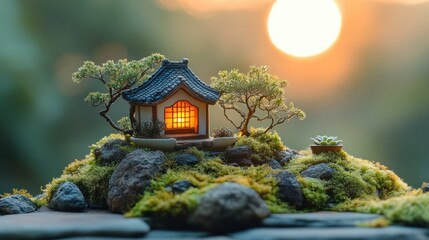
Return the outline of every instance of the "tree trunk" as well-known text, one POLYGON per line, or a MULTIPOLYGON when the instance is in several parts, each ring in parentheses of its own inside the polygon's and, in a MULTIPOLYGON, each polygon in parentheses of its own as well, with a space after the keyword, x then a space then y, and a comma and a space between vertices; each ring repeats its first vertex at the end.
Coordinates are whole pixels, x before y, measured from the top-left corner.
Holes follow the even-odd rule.
POLYGON ((105 119, 111 126, 112 127, 116 130, 123 133, 124 131, 124 129, 119 128, 111 119, 109 116, 107 116, 108 109, 106 109, 102 111, 101 110, 99 114, 104 118, 105 118, 105 119))
POLYGON ((250 135, 250 132, 248 131, 249 123, 253 115, 253 113, 251 112, 249 112, 243 125, 242 129, 240 131, 241 135, 248 136, 250 135))
POLYGON ((131 104, 130 103, 129 117, 132 131, 137 133, 140 134, 140 131, 137 120, 136 119, 134 116, 135 112, 135 107, 136 109, 135 105, 131 104))

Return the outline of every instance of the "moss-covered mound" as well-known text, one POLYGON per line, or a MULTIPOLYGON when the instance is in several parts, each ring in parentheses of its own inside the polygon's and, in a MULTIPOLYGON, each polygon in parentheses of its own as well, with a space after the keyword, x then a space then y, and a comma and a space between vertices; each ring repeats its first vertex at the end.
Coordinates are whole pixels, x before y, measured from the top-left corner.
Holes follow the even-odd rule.
MULTIPOLYGON (((256 190, 268 205, 272 213, 297 212, 294 207, 280 201, 277 197, 278 189, 273 174, 278 173, 282 169, 273 169, 267 165, 255 166, 244 168, 225 165, 219 157, 205 160, 194 166, 171 166, 167 172, 155 179, 152 184, 152 190, 145 193, 142 199, 127 215, 132 216, 144 216, 160 218, 168 218, 181 217, 189 214, 198 204, 198 196, 217 184, 229 181, 243 184, 256 190), (190 180, 195 187, 181 194, 174 194, 169 187, 177 180, 190 180)), ((308 152, 301 152, 301 155, 290 161, 284 168, 292 172, 296 175, 304 193, 305 207, 304 211, 328 210, 340 203, 348 202, 354 199, 385 199, 391 196, 401 195, 408 190, 408 186, 397 176, 382 165, 350 156, 345 153, 313 156, 308 152), (305 178, 300 176, 300 172, 318 163, 326 163, 335 170, 333 176, 330 180, 323 180, 312 178, 305 178)))
MULTIPOLYGON (((411 191, 410 187, 391 171, 381 164, 354 157, 346 153, 313 155, 310 151, 302 151, 294 158, 284 165, 282 169, 273 169, 267 163, 248 167, 238 167, 225 164, 222 160, 222 154, 217 156, 192 148, 183 151, 193 154, 202 160, 191 166, 176 164, 175 159, 177 152, 167 153, 166 171, 152 180, 150 188, 143 192, 141 200, 125 215, 132 217, 149 217, 160 222, 185 218, 196 209, 202 196, 205 192, 223 182, 235 182, 249 187, 255 190, 267 204, 272 213, 327 210, 371 212, 384 214, 389 220, 409 224, 429 225, 428 215, 429 211, 429 195, 422 194, 420 190, 411 191), (278 198, 279 187, 273 175, 287 169, 295 175, 302 189, 304 200, 304 208, 299 210, 278 198), (331 178, 323 180, 318 178, 303 177, 301 173, 310 167, 324 163, 333 170, 331 178), (173 192, 172 187, 175 181, 186 180, 192 183, 192 187, 181 193, 173 192)), ((76 160, 66 167, 62 175, 56 178, 43 189, 44 195, 36 201, 42 205, 46 205, 61 182, 70 181, 78 185, 92 208, 105 208, 109 179, 116 166, 114 165, 103 166, 98 163, 94 150, 100 148, 108 141, 114 139, 125 139, 122 135, 114 134, 102 139, 91 147, 90 153, 82 160, 76 160)), ((252 156, 257 160, 264 160, 272 157, 275 152, 285 148, 276 134, 269 134, 265 136, 252 136, 240 139, 236 145, 250 145, 257 156, 252 156), (269 149, 274 141, 275 148, 269 149), (271 144, 266 143, 268 138, 271 144)), ((127 151, 135 150, 133 146, 127 147, 127 151)))

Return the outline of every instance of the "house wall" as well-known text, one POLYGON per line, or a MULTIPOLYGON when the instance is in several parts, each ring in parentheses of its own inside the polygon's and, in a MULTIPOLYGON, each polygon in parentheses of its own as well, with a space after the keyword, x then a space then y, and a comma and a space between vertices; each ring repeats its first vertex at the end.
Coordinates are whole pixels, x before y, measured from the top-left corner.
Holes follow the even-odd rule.
MULTIPOLYGON (((207 135, 208 133, 207 131, 208 127, 206 123, 207 121, 207 103, 202 102, 194 98, 182 90, 180 90, 163 102, 158 105, 157 106, 157 114, 158 118, 160 121, 164 121, 164 109, 171 106, 175 103, 180 100, 185 100, 189 102, 198 108, 198 134, 201 135, 207 135)), ((151 117, 151 111, 149 116, 151 117)))
POLYGON ((137 121, 142 122, 140 123, 152 121, 152 107, 147 107, 139 106, 136 110, 135 116, 137 121))

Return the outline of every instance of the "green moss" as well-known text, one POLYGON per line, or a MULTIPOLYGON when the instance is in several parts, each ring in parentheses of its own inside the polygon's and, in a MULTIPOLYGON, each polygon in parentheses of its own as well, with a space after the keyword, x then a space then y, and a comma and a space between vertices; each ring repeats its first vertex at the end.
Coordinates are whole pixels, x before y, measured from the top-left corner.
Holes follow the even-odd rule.
POLYGON ((166 171, 166 173, 158 177, 152 181, 150 192, 146 192, 141 201, 126 215, 134 217, 151 217, 165 219, 171 219, 180 216, 184 216, 190 213, 196 207, 199 202, 199 197, 208 189, 219 184, 226 182, 235 182, 249 187, 255 190, 266 202, 272 212, 290 212, 294 210, 286 204, 278 200, 276 196, 277 193, 276 182, 270 175, 279 171, 265 165, 242 168, 225 165, 218 157, 214 159, 205 160, 193 166, 177 166, 166 171), (188 180, 195 186, 181 194, 174 194, 167 188, 177 180, 188 180), (156 212, 154 209, 160 209, 156 212))
POLYGON ((95 149, 97 149, 101 148, 104 144, 111 140, 119 139, 124 140, 126 140, 126 137, 124 135, 120 134, 111 134, 108 136, 106 136, 102 138, 97 142, 96 143, 89 146, 89 147, 92 153, 95 149))
POLYGON ((305 203, 306 208, 318 210, 318 209, 322 209, 326 208, 326 205, 329 199, 329 197, 327 193, 326 192, 326 182, 322 180, 318 179, 310 178, 305 178, 299 177, 298 180, 301 185, 303 192, 305 203))
POLYGON ((34 198, 33 197, 28 191, 27 189, 21 189, 13 188, 11 193, 6 193, 0 194, 0 198, 2 198, 13 195, 21 195, 26 197, 30 199, 34 198))
POLYGON ((197 157, 199 161, 203 160, 205 155, 203 151, 200 150, 195 147, 192 147, 188 148, 182 151, 183 152, 191 154, 197 157))
MULTIPOLYGON (((278 188, 275 179, 271 176, 279 171, 265 165, 246 167, 248 168, 235 167, 224 164, 220 158, 206 159, 193 166, 178 166, 173 163, 169 164, 168 170, 162 175, 153 180, 150 191, 147 191, 142 199, 127 215, 135 217, 151 217, 169 219, 189 214, 198 204, 200 195, 210 187, 226 182, 236 182, 254 189, 265 201, 272 213, 289 212, 296 212, 297 210, 287 204, 280 201, 277 197, 278 188), (182 194, 173 194, 169 187, 177 180, 188 180, 195 186, 182 194)), ((284 167, 296 174, 303 191, 305 207, 304 211, 315 210, 330 210, 328 203, 344 205, 356 199, 366 202, 370 199, 384 199, 392 196, 404 194, 409 188, 401 179, 382 165, 350 156, 345 152, 314 155, 307 151, 302 151, 300 156, 293 159, 284 167), (328 181, 317 179, 300 177, 300 173, 311 166, 321 163, 325 163, 335 170, 332 178, 328 181)), ((251 143, 255 145, 265 145, 252 137, 243 137, 239 144, 251 143)), ((174 161, 175 153, 169 153, 166 161, 174 161)), ((203 152, 190 148, 189 152, 198 151, 199 156, 204 157, 203 152)), ((265 150, 261 152, 266 154, 265 150)))
POLYGON ((260 129, 250 128, 250 135, 247 137, 242 135, 235 144, 235 146, 241 146, 246 145, 250 146, 253 152, 251 156, 252 162, 257 163, 263 163, 270 159, 274 158, 276 152, 286 149, 281 140, 280 136, 275 132, 270 132, 264 133, 264 129, 260 129))
POLYGON ((429 227, 429 193, 422 194, 420 190, 415 190, 401 196, 393 197, 382 201, 376 200, 357 200, 342 204, 337 207, 336 210, 343 211, 352 211, 374 213, 382 214, 391 222, 409 225, 429 227))
POLYGON ((301 151, 302 155, 291 160, 285 167, 287 169, 299 176, 301 172, 313 165, 324 163, 328 164, 334 171, 332 179, 323 182, 323 187, 320 182, 316 188, 315 183, 308 185, 309 181, 300 180, 303 187, 304 194, 307 195, 307 202, 312 206, 320 207, 325 197, 322 193, 324 189, 330 198, 329 200, 334 203, 341 203, 352 199, 359 198, 366 199, 370 198, 379 199, 384 199, 392 196, 404 194, 409 188, 407 184, 402 181, 399 177, 389 170, 383 165, 366 160, 354 157, 349 155, 345 152, 314 155, 307 151, 301 151))
POLYGON ((201 196, 209 189, 216 185, 212 185, 204 188, 192 188, 181 194, 175 194, 170 191, 163 191, 159 190, 154 192, 146 192, 143 197, 126 215, 128 217, 135 217, 140 216, 151 217, 156 220, 179 219, 188 216, 198 205, 201 196))

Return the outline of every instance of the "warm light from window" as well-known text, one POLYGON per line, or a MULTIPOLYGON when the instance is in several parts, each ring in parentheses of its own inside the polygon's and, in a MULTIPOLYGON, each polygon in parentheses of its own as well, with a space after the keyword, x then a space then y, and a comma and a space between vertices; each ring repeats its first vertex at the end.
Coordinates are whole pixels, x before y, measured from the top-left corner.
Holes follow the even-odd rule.
POLYGON ((179 101, 170 107, 165 108, 164 117, 165 118, 166 130, 175 130, 186 129, 194 131, 197 125, 197 118, 198 114, 197 113, 198 109, 186 101, 179 101))

